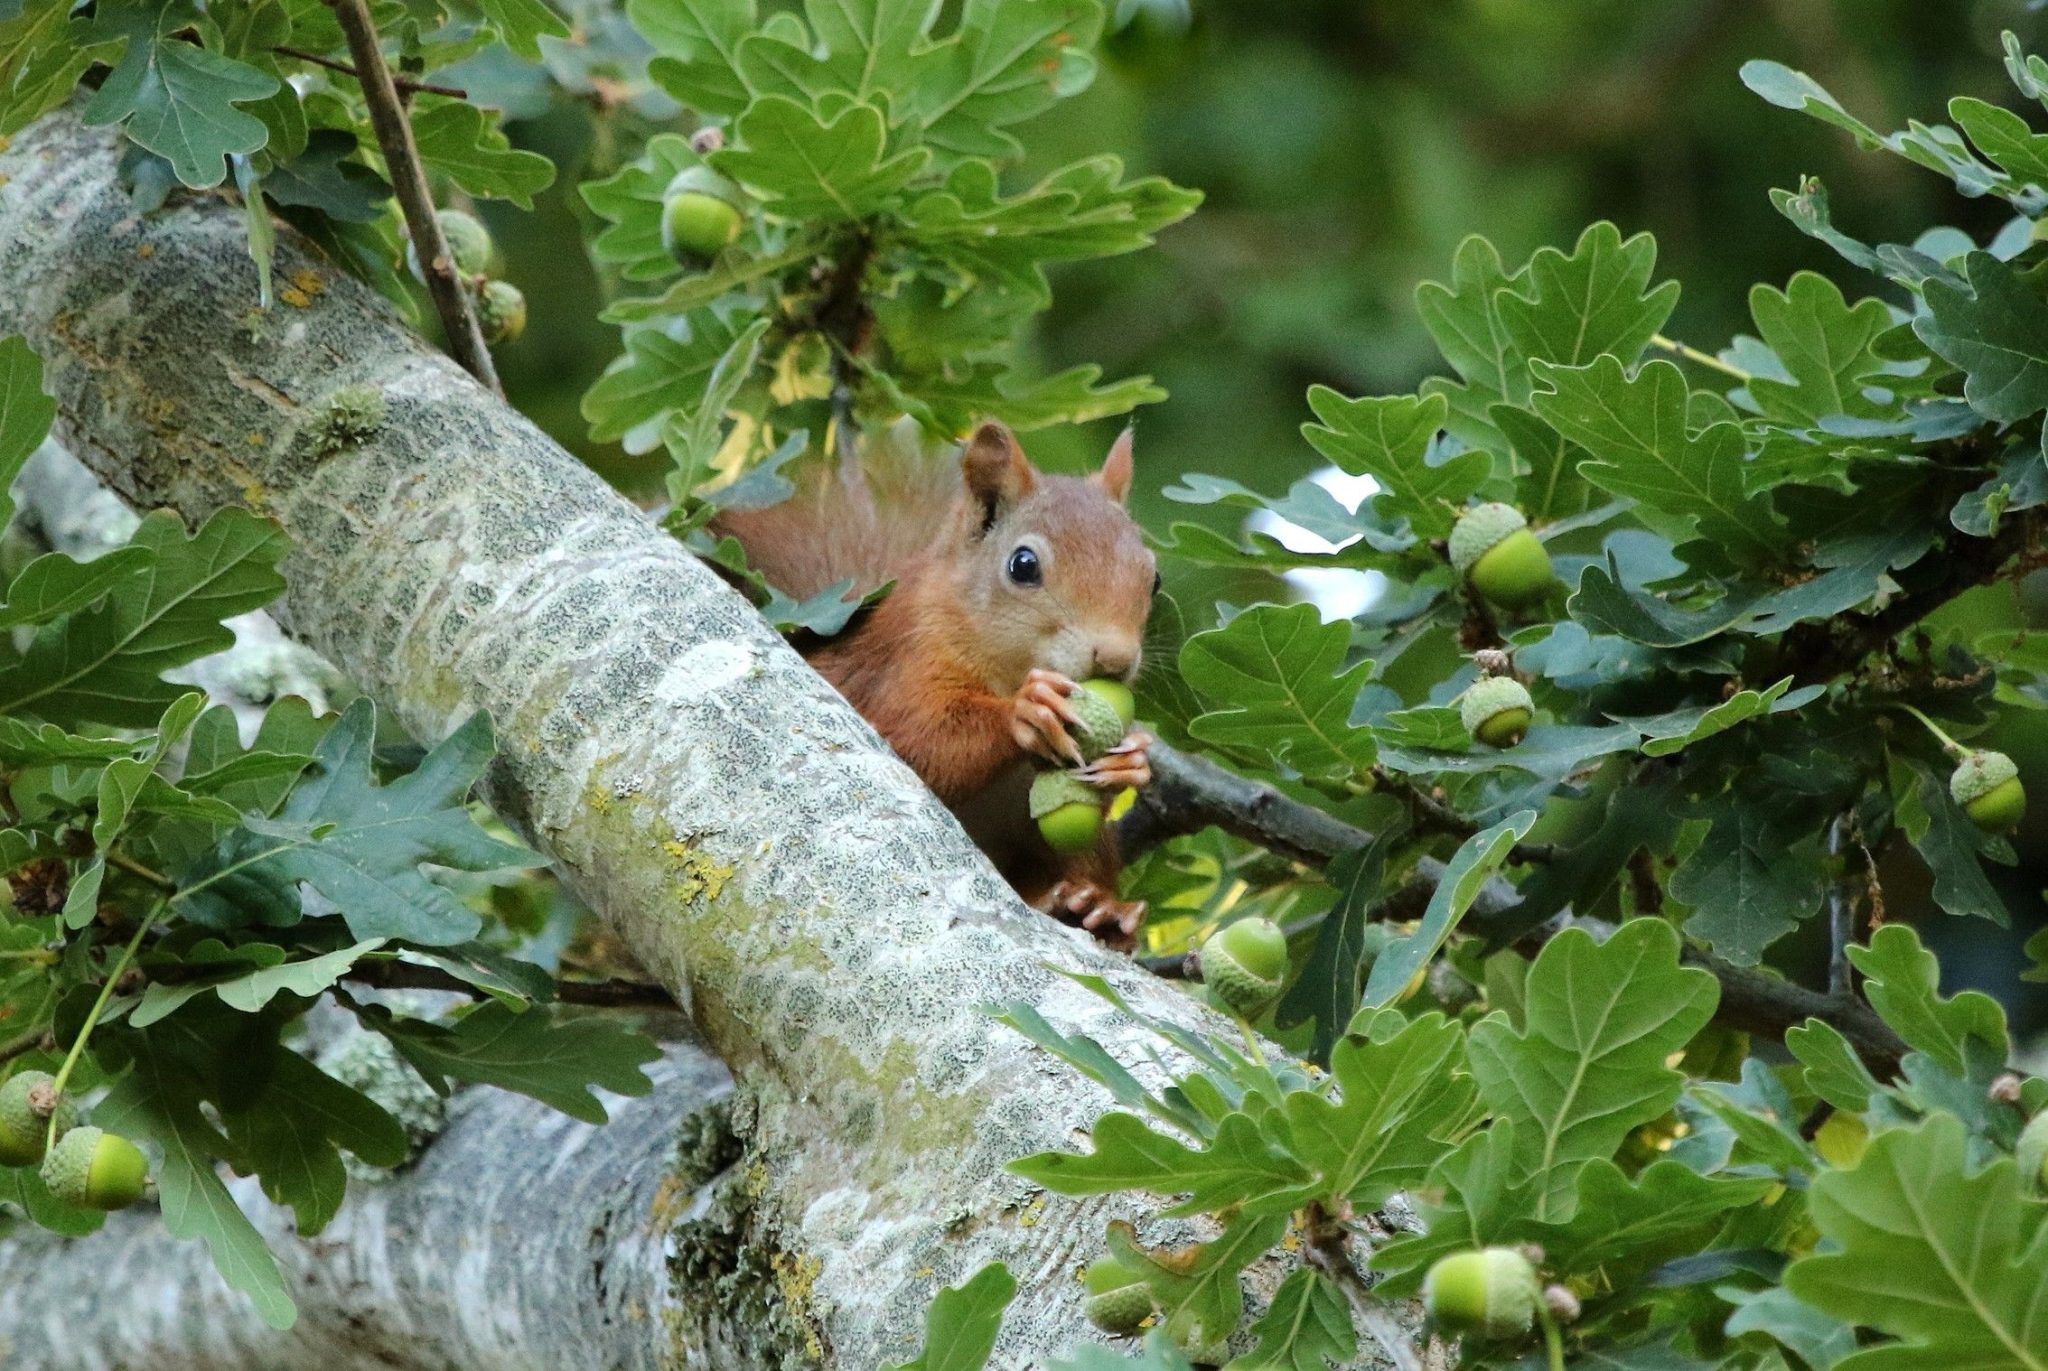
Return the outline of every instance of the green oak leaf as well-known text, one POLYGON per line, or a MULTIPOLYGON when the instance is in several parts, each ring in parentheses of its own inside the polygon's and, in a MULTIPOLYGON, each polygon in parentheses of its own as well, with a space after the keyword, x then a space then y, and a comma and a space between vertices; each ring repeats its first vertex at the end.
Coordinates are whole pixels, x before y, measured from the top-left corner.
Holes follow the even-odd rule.
POLYGON ((1604 356, 1630 362, 1647 346, 1676 306, 1681 287, 1673 280, 1651 288, 1657 246, 1649 233, 1639 233, 1624 241, 1616 225, 1602 220, 1584 230, 1569 256, 1556 248, 1542 248, 1532 256, 1519 289, 1508 292, 1498 302, 1501 327, 1510 347, 1532 367, 1538 363, 1560 368, 1578 367, 1604 356))
POLYGON ((1896 762, 1895 809, 1900 826, 1934 876, 1934 902, 1942 911, 1952 915, 1980 917, 2002 926, 2011 923, 2007 905, 1984 871, 1982 855, 1988 845, 1998 851, 1997 843, 1976 826, 1950 796, 1947 776, 1913 762, 1896 762))
POLYGON ((708 160, 720 171, 751 189, 772 213, 794 220, 837 222, 861 219, 887 206, 928 163, 929 150, 912 147, 885 157, 886 122, 881 111, 872 105, 848 104, 829 120, 798 102, 777 95, 758 99, 737 122, 738 145, 713 154, 708 160))
POLYGON ((1814 272, 1799 272, 1782 291, 1761 283, 1750 291, 1750 309, 1763 342, 1783 366, 1789 381, 1758 375, 1748 383, 1749 392, 1768 417, 1813 426, 1834 415, 1877 418, 1897 409, 1869 398, 1863 391, 1887 364, 1872 345, 1894 327, 1891 311, 1880 300, 1864 299, 1851 308, 1836 285, 1814 272))
POLYGON ((1330 1077, 1336 1091, 1292 1091, 1283 1102, 1285 1128, 1277 1140, 1316 1172, 1315 1182, 1295 1202, 1311 1197, 1346 1200, 1362 1213, 1377 1207, 1395 1192, 1418 1186, 1472 1119, 1473 1087, 1462 1071, 1464 1041, 1460 1026, 1434 1011, 1406 1021, 1398 1015, 1370 1018, 1370 1033, 1347 1033, 1331 1053, 1330 1077))
POLYGON ((701 162, 684 136, 661 133, 648 140, 640 155, 609 177, 584 182, 578 189, 587 206, 608 224, 591 242, 590 249, 597 261, 618 267, 627 281, 657 280, 674 274, 679 268, 662 243, 660 227, 666 189, 678 171, 701 162))
POLYGON ((634 27, 660 54, 650 64, 649 75, 681 102, 711 116, 730 117, 744 110, 754 92, 740 74, 739 47, 757 28, 755 0, 628 0, 627 13, 634 27))
POLYGON ((96 62, 110 60, 116 50, 113 44, 94 41, 94 24, 89 18, 74 18, 74 0, 28 0, 0 21, 0 137, 10 136, 62 103, 74 93, 80 77, 96 62))
POLYGON ((1313 1268, 1301 1267, 1292 1272, 1275 1293, 1267 1310, 1250 1328, 1257 1341, 1251 1352, 1230 1362, 1231 1371, 1325 1371, 1330 1364, 1348 1365, 1358 1353, 1358 1342, 1350 1305, 1343 1291, 1313 1268))
POLYGON ((1813 1220, 1833 1249, 1797 1260, 1786 1272, 1785 1284, 1798 1298, 1830 1314, 1898 1339, 1864 1348, 1838 1364, 1840 1371, 1950 1371, 1964 1367, 2048 1369, 2048 1203, 2023 1192, 2011 1161, 2003 1158, 1978 1171, 1970 1167, 1966 1129, 1954 1116, 1939 1115, 1913 1128, 1878 1133, 1854 1168, 1825 1172, 1813 1181, 1808 1201, 1813 1220))
POLYGON ((1789 693, 1792 677, 1786 677, 1763 691, 1745 689, 1711 705, 1687 707, 1652 716, 1626 716, 1618 719, 1639 728, 1645 735, 1642 751, 1648 756, 1656 757, 1674 754, 1747 721, 1764 715, 1796 709, 1826 693, 1824 687, 1811 686, 1789 693))
POLYGON ((555 164, 545 156, 513 148, 490 114, 475 105, 453 100, 423 101, 412 117, 413 134, 420 158, 430 171, 444 175, 474 196, 507 200, 524 209, 533 209, 533 195, 554 182, 555 164))
POLYGON ((1670 894, 1693 909, 1686 931, 1710 943, 1719 955, 1738 965, 1756 965, 1766 948, 1818 909, 1828 886, 1810 822, 1801 823, 1797 798, 1782 803, 1739 790, 1716 798, 1703 808, 1711 827, 1670 878, 1670 894))
MULTIPOLYGON (((42 386, 43 369, 41 361, 23 337, 17 335, 0 338, 0 525, 12 516, 14 504, 10 488, 25 462, 47 437, 56 412, 56 401, 44 393, 42 386)), ((10 587, 10 601, 18 597, 10 587)), ((34 622, 24 619, 13 622, 34 622)))
POLYGON ((941 1289, 925 1313, 925 1343, 918 1357, 896 1365, 892 1371, 982 1371, 992 1353, 1004 1312, 1017 1291, 1016 1281, 1004 1263, 996 1262, 984 1266, 962 1285, 941 1289))
POLYGON ((1370 498, 1381 518, 1389 523, 1404 516, 1417 534, 1428 539, 1448 535, 1459 510, 1491 475, 1493 462, 1485 451, 1445 452, 1435 440, 1448 415, 1448 403, 1441 395, 1348 398, 1320 384, 1308 390, 1308 403, 1323 423, 1303 425, 1302 433, 1316 449, 1350 475, 1372 476, 1380 488, 1370 498))
POLYGON ((571 32, 569 24, 542 0, 478 0, 481 9, 506 46, 528 62, 540 62, 543 54, 538 40, 543 37, 568 38, 571 32))
POLYGON ((448 1078, 482 1083, 525 1094, 588 1124, 602 1124, 608 1119, 603 1105, 591 1092, 593 1087, 629 1097, 648 1094, 653 1084, 641 1069, 662 1054, 649 1038, 592 1016, 555 1020, 542 1008, 517 1011, 495 1000, 470 1011, 450 1026, 396 1018, 374 1005, 365 1014, 366 1023, 389 1038, 395 1048, 437 1091, 446 1092, 448 1078))
POLYGON ((273 167, 262 179, 262 192, 277 205, 312 208, 338 221, 371 224, 380 218, 393 191, 386 180, 361 162, 350 160, 360 147, 353 132, 322 127, 309 133, 305 148, 296 156, 273 167))
POLYGON ((285 586, 276 568, 285 550, 285 537, 274 522, 233 507, 221 509, 188 539, 176 514, 160 510, 142 519, 129 544, 152 554, 149 573, 118 585, 99 608, 71 615, 42 627, 19 663, 0 671, 0 712, 25 712, 58 724, 89 722, 139 728, 154 725, 165 706, 185 691, 160 679, 161 672, 232 645, 233 635, 221 621, 269 603, 285 586))
POLYGON ((1785 1044, 1804 1069, 1805 1088, 1839 1109, 1855 1113, 1864 1111, 1881 1088, 1846 1037, 1830 1024, 1818 1019, 1810 1019, 1785 1033, 1785 1044))
POLYGON ((1987 418, 2011 424, 2048 409, 2048 307, 2037 288, 2021 277, 2017 268, 1985 252, 1972 252, 1962 262, 1966 285, 1930 278, 1922 288, 1927 310, 1914 321, 1915 332, 1937 354, 1966 373, 1964 395, 1972 407, 1987 418))
POLYGON ((1374 962, 1361 1001, 1366 1008, 1380 1008, 1391 1004, 1399 997, 1415 975, 1435 957, 1486 884, 1508 860, 1513 848, 1531 830, 1538 816, 1536 810, 1524 810, 1468 838, 1448 862, 1416 930, 1387 945, 1374 962))
POLYGON ((703 397, 712 374, 751 320, 712 309, 701 309, 660 326, 629 328, 625 335, 626 353, 614 361, 584 395, 581 408, 595 441, 620 441, 629 453, 642 454, 661 444, 665 426, 674 413, 692 410, 703 397))
POLYGON ((1263 758, 1269 766, 1291 768, 1308 778, 1339 782, 1369 770, 1376 756, 1372 731, 1350 724, 1351 709, 1373 668, 1367 661, 1343 668, 1351 640, 1348 623, 1323 623, 1313 604, 1261 605, 1241 613, 1224 627, 1194 635, 1182 648, 1179 665, 1186 682, 1207 700, 1229 704, 1195 717, 1189 732, 1203 741, 1263 758))
POLYGON ((191 920, 214 927, 233 928, 256 922, 288 926, 301 918, 296 886, 303 881, 336 904, 356 939, 396 938, 431 946, 466 942, 479 928, 478 916, 420 870, 422 862, 468 872, 537 866, 537 855, 487 835, 464 808, 465 797, 495 753, 489 716, 480 711, 431 750, 414 771, 380 787, 372 777, 375 707, 359 698, 314 750, 317 773, 299 782, 274 821, 251 815, 182 879, 177 904, 191 920))
POLYGON ((1577 1198, 1570 1221, 1531 1229, 1528 1235, 1544 1249, 1546 1270, 1567 1274, 1600 1272, 1618 1285, 1627 1283, 1626 1269, 1640 1271, 1667 1258, 1698 1251, 1714 1226, 1731 1211, 1758 1202, 1778 1184, 1776 1177, 1718 1177, 1702 1175, 1677 1160, 1657 1160, 1632 1177, 1604 1157, 1589 1161, 1577 1177, 1577 1198))
POLYGON ((1188 1198, 1165 1212, 1175 1215, 1219 1211, 1236 1204, 1253 1213, 1285 1213, 1297 1207, 1312 1177, 1285 1147, 1265 1137, 1250 1115, 1234 1112, 1224 1116, 1203 1148, 1192 1148, 1157 1131, 1133 1115, 1111 1111, 1099 1117, 1091 1129, 1091 1153, 1042 1152, 1010 1164, 1008 1169, 1060 1194, 1080 1195, 1142 1189, 1163 1196, 1184 1195, 1188 1198))
POLYGON ((1275 1008, 1276 1023, 1284 1029, 1313 1020, 1314 1034, 1308 1055, 1313 1061, 1328 1062, 1332 1048, 1358 1007, 1367 962, 1368 933, 1394 836, 1381 831, 1364 847, 1347 852, 1332 862, 1324 875, 1338 895, 1317 929, 1315 942, 1299 973, 1275 1008))
POLYGON ((1739 425, 1717 421, 1695 432, 1687 427, 1687 406, 1691 392, 1682 372, 1669 361, 1646 362, 1631 378, 1614 355, 1601 355, 1583 368, 1534 363, 1535 376, 1550 388, 1533 396, 1535 410, 1547 423, 1591 456, 1579 469, 1586 479, 1612 494, 1636 501, 1645 515, 1663 515, 1676 538, 1695 532, 1745 564, 1768 563, 1778 554, 1780 523, 1768 506, 1746 494, 1743 482, 1745 441, 1739 425))
POLYGON ((1974 1038, 1991 1049, 1993 1058, 2002 1061, 2010 1050, 2005 1015, 1998 1002, 1980 991, 1964 991, 1946 1000, 1938 994, 1939 966, 1935 955, 1922 947, 1916 933, 1906 925, 1888 924, 1875 930, 1867 945, 1851 944, 1847 954, 1865 978, 1864 993, 1870 1004, 1903 1041, 1958 1076, 1969 1074, 1969 1039, 1974 1038))
POLYGON ((130 546, 111 550, 83 563, 61 553, 48 553, 27 564, 6 587, 6 604, 0 611, 0 628, 45 624, 64 615, 93 607, 115 589, 153 569, 154 559, 148 547, 130 546))
POLYGON ((131 141, 168 161, 182 184, 197 189, 219 185, 226 175, 226 158, 259 151, 270 136, 262 120, 236 106, 264 99, 279 90, 280 80, 270 73, 171 35, 191 20, 190 11, 182 4, 157 5, 141 0, 109 0, 96 10, 96 36, 106 40, 126 38, 123 54, 82 114, 87 125, 123 124, 131 141))
POLYGON ((1023 148, 1006 127, 1040 114, 1058 100, 1080 93, 1091 83, 1095 72, 1094 51, 1103 21, 1103 7, 1094 0, 964 0, 957 29, 920 65, 919 80, 903 102, 903 112, 923 126, 922 138, 942 158, 1014 159, 1023 148))
POLYGON ((1241 1214, 1229 1220, 1221 1234, 1188 1252, 1159 1256, 1137 1245, 1133 1229, 1119 1221, 1110 1223, 1107 1239, 1109 1251, 1138 1271, 1155 1298, 1163 1326, 1182 1332, 1192 1344, 1205 1345, 1231 1335, 1242 1319, 1244 1298, 1239 1278, 1242 1271, 1269 1251, 1279 1240, 1289 1221, 1281 1214, 1259 1216, 1241 1214))
POLYGON ((1567 929, 1546 943, 1527 980, 1526 1028, 1518 1032, 1496 1015, 1481 1021, 1470 1032, 1467 1057, 1482 1100, 1497 1118, 1516 1124, 1510 1178, 1530 1178, 1536 1187, 1531 1217, 1560 1222, 1572 1216, 1579 1163, 1611 1156, 1630 1130, 1664 1113, 1677 1099, 1685 1078, 1665 1062, 1707 1022, 1719 997, 1717 983, 1709 972, 1679 966, 1676 931, 1658 919, 1627 921, 1602 944, 1580 929, 1567 929))

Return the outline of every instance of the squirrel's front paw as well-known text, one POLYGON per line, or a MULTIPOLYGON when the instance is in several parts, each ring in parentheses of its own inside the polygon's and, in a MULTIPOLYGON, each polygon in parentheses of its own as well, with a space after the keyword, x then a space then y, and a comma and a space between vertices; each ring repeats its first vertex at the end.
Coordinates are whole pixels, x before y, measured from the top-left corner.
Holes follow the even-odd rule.
POLYGON ((1050 913, 1091 933, 1112 950, 1129 951, 1134 947, 1136 935, 1146 916, 1148 906, 1142 901, 1121 901, 1112 892, 1086 880, 1064 880, 1055 885, 1047 898, 1050 913))
POLYGON ((1084 781, 1104 789, 1114 791, 1148 785, 1152 778, 1147 750, 1157 739, 1140 729, 1132 729, 1116 747, 1076 773, 1084 781))
POLYGON ((1080 747, 1068 731, 1067 724, 1080 722, 1067 699, 1078 687, 1070 678, 1055 672, 1034 668, 1027 675, 1013 702, 1012 734, 1018 745, 1028 753, 1059 765, 1083 766, 1087 760, 1080 747))

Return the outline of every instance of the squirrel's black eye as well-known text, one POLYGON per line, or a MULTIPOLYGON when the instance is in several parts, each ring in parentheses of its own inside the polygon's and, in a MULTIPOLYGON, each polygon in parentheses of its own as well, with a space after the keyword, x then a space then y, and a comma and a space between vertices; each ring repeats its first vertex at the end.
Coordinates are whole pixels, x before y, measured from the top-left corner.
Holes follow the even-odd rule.
POLYGON ((1155 572, 1154 582, 1150 593, 1155 597, 1159 594, 1162 587, 1162 579, 1159 573, 1155 572))
POLYGON ((1006 574, 1013 583, 1022 586, 1039 586, 1042 581, 1042 571, 1038 554, 1030 548, 1021 546, 1013 550, 1006 563, 1006 574))

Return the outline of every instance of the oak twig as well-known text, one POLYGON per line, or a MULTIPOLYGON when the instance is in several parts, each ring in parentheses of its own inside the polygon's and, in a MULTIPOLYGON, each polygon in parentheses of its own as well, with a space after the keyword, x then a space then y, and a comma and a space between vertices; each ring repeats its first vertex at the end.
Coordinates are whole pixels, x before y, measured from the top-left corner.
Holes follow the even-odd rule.
POLYGON ((472 304, 440 226, 404 105, 379 46, 378 36, 364 0, 327 0, 346 36, 371 119, 424 276, 454 359, 496 396, 504 392, 472 304))
MULTIPOLYGON (((1214 826, 1299 863, 1318 868, 1373 841, 1373 835, 1265 785, 1239 777, 1210 762, 1159 744, 1148 750, 1154 778, 1117 831, 1126 854, 1134 854, 1172 837, 1214 826)), ((1881 1077, 1894 1076, 1907 1047, 1869 1007, 1788 982, 1761 968, 1739 967, 1696 948, 1686 947, 1680 960, 1715 975, 1721 990, 1716 1019, 1729 1026, 1777 1039, 1809 1018, 1821 1019, 1842 1032, 1868 1066, 1881 1077)), ((1419 916, 1444 874, 1444 863, 1431 857, 1417 862, 1409 879, 1383 901, 1375 916, 1394 921, 1419 916)), ((1498 877, 1484 885, 1467 918, 1478 925, 1501 918, 1520 904, 1519 892, 1498 877)), ((1515 943, 1517 950, 1533 955, 1548 939, 1569 926, 1580 926, 1600 936, 1612 926, 1563 914, 1515 943)))

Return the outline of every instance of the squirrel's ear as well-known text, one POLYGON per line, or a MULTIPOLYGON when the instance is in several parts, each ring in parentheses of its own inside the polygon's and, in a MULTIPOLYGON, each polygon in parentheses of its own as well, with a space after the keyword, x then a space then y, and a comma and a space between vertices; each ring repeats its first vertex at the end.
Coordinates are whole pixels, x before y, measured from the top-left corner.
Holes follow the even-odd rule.
POLYGON ((1090 480, 1119 504, 1126 502, 1132 484, 1134 468, 1134 429, 1127 426, 1119 435, 1113 444, 1103 466, 1090 480))
POLYGON ((991 421, 980 425, 967 443, 963 458, 963 470, 968 489, 984 507, 984 526, 993 522, 1001 510, 1027 496, 1035 486, 1035 472, 1013 433, 1003 424, 991 421))

